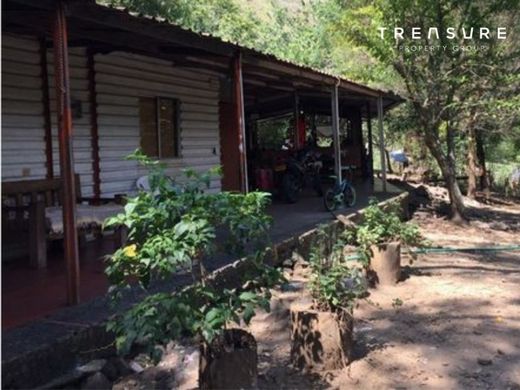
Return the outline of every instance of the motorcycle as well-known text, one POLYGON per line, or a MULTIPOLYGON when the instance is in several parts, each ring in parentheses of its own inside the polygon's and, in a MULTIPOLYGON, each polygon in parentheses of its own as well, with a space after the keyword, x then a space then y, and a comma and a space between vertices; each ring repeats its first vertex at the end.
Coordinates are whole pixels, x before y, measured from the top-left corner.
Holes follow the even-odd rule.
POLYGON ((296 203, 298 200, 303 189, 310 184, 319 197, 323 196, 323 192, 320 173, 322 166, 319 153, 311 149, 303 149, 297 152, 295 156, 289 157, 286 163, 286 168, 281 181, 281 196, 289 203, 296 203))

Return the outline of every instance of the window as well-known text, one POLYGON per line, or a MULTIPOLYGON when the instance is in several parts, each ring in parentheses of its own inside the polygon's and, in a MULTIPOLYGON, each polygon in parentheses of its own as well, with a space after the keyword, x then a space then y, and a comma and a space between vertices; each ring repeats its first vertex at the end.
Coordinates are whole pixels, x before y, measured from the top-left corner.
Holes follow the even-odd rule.
POLYGON ((178 101, 174 99, 162 98, 140 98, 139 103, 140 127, 140 145, 143 152, 150 157, 167 158, 179 157, 180 146, 179 143, 179 131, 178 127, 179 120, 178 105, 178 101))

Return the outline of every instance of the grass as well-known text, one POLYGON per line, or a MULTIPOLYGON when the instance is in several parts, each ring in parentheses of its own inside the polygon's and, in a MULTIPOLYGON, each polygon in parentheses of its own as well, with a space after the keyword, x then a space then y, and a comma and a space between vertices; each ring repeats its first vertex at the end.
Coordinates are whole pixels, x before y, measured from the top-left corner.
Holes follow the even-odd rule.
POLYGON ((502 163, 494 162, 488 162, 487 165, 488 170, 490 171, 493 179, 492 181, 494 189, 501 191, 503 191, 507 188, 508 180, 514 169, 520 164, 513 162, 502 163))

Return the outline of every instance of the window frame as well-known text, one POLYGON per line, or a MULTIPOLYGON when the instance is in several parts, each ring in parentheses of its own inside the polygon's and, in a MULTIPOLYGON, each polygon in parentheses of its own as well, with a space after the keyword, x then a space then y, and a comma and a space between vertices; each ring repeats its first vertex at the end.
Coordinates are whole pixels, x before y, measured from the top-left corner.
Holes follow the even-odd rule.
MULTIPOLYGON (((181 103, 180 99, 173 97, 158 95, 160 96, 140 96, 139 99, 153 99, 155 103, 155 132, 157 139, 157 156, 149 156, 149 157, 158 159, 163 161, 174 160, 182 159, 181 132, 181 120, 180 115, 181 111, 180 109, 181 103), (162 157, 161 152, 161 132, 160 103, 161 99, 171 101, 174 106, 174 113, 175 117, 174 128, 175 152, 175 156, 162 157)), ((142 133, 141 122, 140 125, 140 144, 141 146, 142 133)))

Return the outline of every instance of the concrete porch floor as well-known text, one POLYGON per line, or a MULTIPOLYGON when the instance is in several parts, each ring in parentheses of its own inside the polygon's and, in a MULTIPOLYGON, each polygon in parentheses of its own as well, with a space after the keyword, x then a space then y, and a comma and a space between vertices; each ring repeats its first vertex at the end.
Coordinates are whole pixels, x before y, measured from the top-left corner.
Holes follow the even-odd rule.
MULTIPOLYGON (((66 278, 62 253, 59 249, 49 255, 49 264, 46 269, 36 270, 28 267, 28 259, 23 259, 3 266, 2 279, 2 332, 6 331, 46 317, 67 308, 65 294, 66 278)), ((292 204, 276 201, 270 206, 268 212, 274 218, 270 236, 274 244, 290 237, 311 229, 317 225, 334 219, 333 215, 324 209, 323 199, 308 190, 297 203, 292 204)), ((80 249, 81 282, 81 300, 86 302, 105 295, 108 285, 104 272, 103 256, 114 250, 114 243, 108 238, 88 243, 80 249)), ((360 183, 355 183, 357 194, 357 205, 351 210, 337 210, 341 213, 349 213, 365 207, 370 197, 375 196, 381 201, 395 196, 402 191, 388 183, 386 193, 382 193, 382 182, 376 178, 373 186, 368 180, 360 183)), ((235 258, 228 256, 217 256, 211 260, 211 268, 216 269, 235 260, 235 258)))
MULTIPOLYGON (((304 232, 311 229, 317 225, 331 220, 335 218, 333 214, 325 210, 322 197, 317 197, 313 191, 309 190, 304 193, 299 201, 293 204, 288 204, 284 202, 275 201, 269 208, 268 212, 273 218, 273 224, 271 230, 271 239, 276 243, 296 234, 304 232)), ((387 182, 387 191, 383 193, 382 180, 375 178, 373 184, 370 180, 358 181, 354 182, 357 198, 355 206, 351 209, 341 209, 336 211, 336 213, 347 214, 357 211, 367 206, 371 197, 375 197, 380 201, 388 199, 397 195, 403 191, 387 182)))

